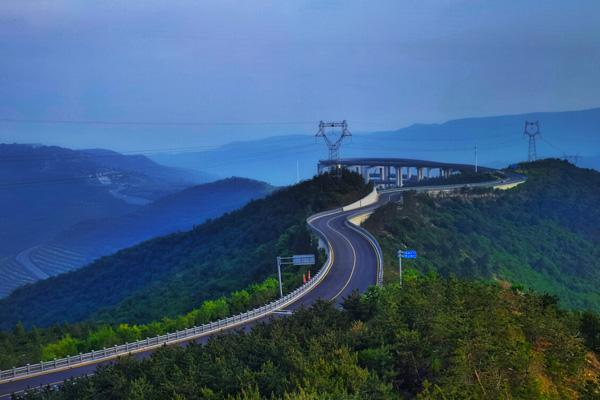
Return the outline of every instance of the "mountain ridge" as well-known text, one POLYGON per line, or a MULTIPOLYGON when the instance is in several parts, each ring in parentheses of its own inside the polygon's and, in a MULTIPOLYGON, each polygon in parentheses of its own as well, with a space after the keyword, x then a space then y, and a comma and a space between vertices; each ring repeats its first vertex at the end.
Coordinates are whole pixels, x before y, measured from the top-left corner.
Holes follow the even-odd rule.
MULTIPOLYGON (((414 124, 395 130, 368 132, 358 132, 343 142, 340 152, 342 158, 361 157, 394 157, 465 163, 474 163, 474 146, 478 147, 479 164, 492 167, 503 167, 509 164, 525 160, 527 156, 527 142, 523 136, 523 126, 525 119, 540 120, 542 136, 538 138, 538 158, 553 157, 579 153, 583 157, 600 157, 600 115, 600 108, 590 108, 583 110, 552 112, 539 112, 483 117, 462 118, 434 124, 414 124)), ((219 172, 228 175, 240 175, 269 182, 276 185, 285 185, 295 182, 297 169, 301 179, 309 178, 315 173, 318 160, 327 158, 326 145, 310 135, 283 135, 248 141, 233 142, 209 151, 167 154, 153 154, 151 158, 166 165, 219 172), (275 164, 279 165, 277 169, 271 168, 275 164)), ((592 158, 593 167, 600 170, 600 162, 592 158)), ((350 127, 352 132, 352 121, 348 120, 350 127)))

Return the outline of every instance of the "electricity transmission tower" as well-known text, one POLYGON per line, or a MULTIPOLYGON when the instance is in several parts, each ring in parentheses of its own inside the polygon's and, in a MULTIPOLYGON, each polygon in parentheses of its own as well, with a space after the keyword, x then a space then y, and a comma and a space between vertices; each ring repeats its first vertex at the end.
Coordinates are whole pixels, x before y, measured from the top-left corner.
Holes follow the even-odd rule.
POLYGON ((314 136, 319 137, 323 137, 329 151, 329 160, 335 161, 339 161, 339 150, 341 146, 342 142, 344 138, 352 136, 348 129, 348 125, 346 120, 339 122, 326 122, 320 121, 319 126, 319 132, 314 136), (335 128, 341 129, 341 132, 336 134, 331 132, 335 128), (331 128, 328 133, 327 128, 331 128))
POLYGON ((529 138, 528 157, 529 162, 535 161, 537 159, 536 142, 536 136, 541 134, 539 126, 539 121, 532 122, 526 121, 525 122, 524 130, 523 134, 529 138))

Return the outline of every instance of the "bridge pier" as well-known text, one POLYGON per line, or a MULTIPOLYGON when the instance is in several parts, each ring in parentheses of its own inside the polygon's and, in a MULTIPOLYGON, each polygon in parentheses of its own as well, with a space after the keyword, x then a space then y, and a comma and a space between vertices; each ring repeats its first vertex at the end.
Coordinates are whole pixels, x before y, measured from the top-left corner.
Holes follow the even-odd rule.
POLYGON ((403 178, 402 167, 396 167, 396 186, 399 187, 403 187, 403 178))
POLYGON ((366 183, 368 184, 370 180, 369 171, 370 167, 366 166, 361 166, 361 174, 366 183))
POLYGON ((384 185, 386 185, 389 179, 390 171, 390 167, 388 166, 383 166, 382 169, 381 179, 381 183, 384 185))

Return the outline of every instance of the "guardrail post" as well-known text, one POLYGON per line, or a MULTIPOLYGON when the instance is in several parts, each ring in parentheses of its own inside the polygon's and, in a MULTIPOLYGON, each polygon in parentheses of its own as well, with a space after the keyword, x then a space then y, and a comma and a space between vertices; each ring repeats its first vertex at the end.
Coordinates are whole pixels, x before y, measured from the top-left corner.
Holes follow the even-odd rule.
POLYGON ((55 363, 53 364, 55 369, 57 365, 57 361, 55 357, 53 361, 55 363))
POLYGON ((27 369, 27 374, 31 373, 30 372, 30 364, 29 363, 26 365, 27 369))
POLYGON ((43 361, 40 361, 41 372, 42 371, 44 371, 44 365, 43 361))
POLYGON ((103 347, 103 355, 105 358, 107 354, 106 350, 106 347, 103 347))
POLYGON ((93 349, 91 352, 91 358, 92 360, 95 359, 95 352, 93 349))
POLYGON ((82 353, 79 353, 79 361, 82 362, 82 353))
POLYGON ((16 367, 14 367, 12 368, 13 376, 14 377, 16 377, 16 367))

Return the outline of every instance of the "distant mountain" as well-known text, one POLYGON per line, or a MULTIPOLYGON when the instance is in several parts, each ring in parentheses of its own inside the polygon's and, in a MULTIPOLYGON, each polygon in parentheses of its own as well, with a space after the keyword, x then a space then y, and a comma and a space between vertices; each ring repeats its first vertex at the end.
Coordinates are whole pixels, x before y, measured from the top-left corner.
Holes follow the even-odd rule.
MULTIPOLYGON (((6 295, 8 290, 18 284, 44 278, 64 269, 69 264, 87 261, 79 255, 58 247, 49 251, 60 255, 62 265, 54 265, 55 270, 39 269, 30 257, 38 247, 73 225, 86 220, 111 218, 130 213, 153 201, 208 179, 207 175, 159 165, 144 156, 128 156, 104 150, 73 150, 57 147, 17 144, 0 144, 0 256, 0 296, 6 295)), ((39 257, 49 257, 47 253, 39 257)))
MULTIPOLYGON (((409 158, 466 163, 473 163, 477 144, 479 162, 483 165, 499 167, 527 159, 528 140, 523 136, 524 120, 540 121, 542 135, 537 138, 538 158, 551 157, 560 157, 579 153, 583 158, 596 157, 589 166, 600 170, 599 150, 600 146, 600 108, 580 111, 531 113, 516 115, 459 119, 440 124, 417 124, 394 131, 366 133, 355 132, 351 138, 343 143, 341 150, 342 157, 371 157, 375 156, 409 158)), ((224 176, 233 175, 262 180, 278 185, 295 183, 298 169, 303 180, 315 174, 317 161, 328 156, 323 141, 307 135, 293 135, 274 137, 253 141, 232 143, 213 150, 197 153, 169 154, 157 154, 150 157, 165 165, 214 172, 224 176)))
MULTIPOLYGON (((173 167, 166 167, 153 161, 144 155, 124 155, 110 150, 102 149, 79 150, 78 153, 91 160, 99 167, 105 168, 109 170, 116 170, 128 172, 134 174, 142 174, 151 179, 158 185, 162 184, 168 186, 179 183, 183 186, 188 186, 192 183, 203 183, 213 181, 217 179, 216 175, 196 170, 173 167)), ((164 195, 166 193, 143 193, 143 187, 133 187, 129 190, 140 190, 137 194, 150 199, 155 199, 164 195)))

